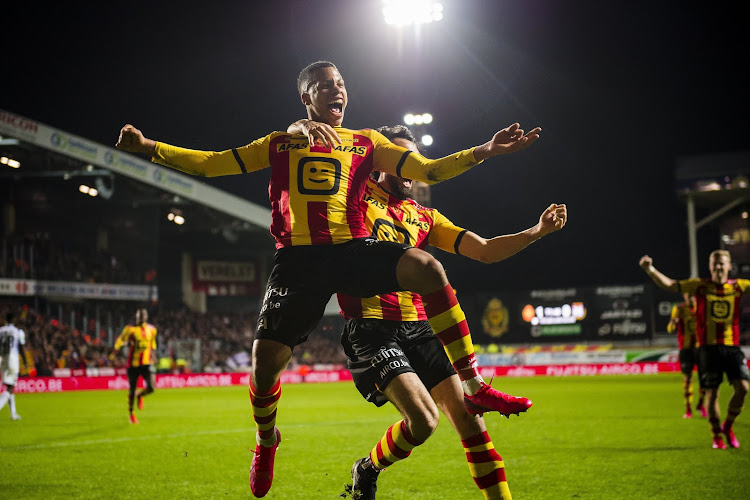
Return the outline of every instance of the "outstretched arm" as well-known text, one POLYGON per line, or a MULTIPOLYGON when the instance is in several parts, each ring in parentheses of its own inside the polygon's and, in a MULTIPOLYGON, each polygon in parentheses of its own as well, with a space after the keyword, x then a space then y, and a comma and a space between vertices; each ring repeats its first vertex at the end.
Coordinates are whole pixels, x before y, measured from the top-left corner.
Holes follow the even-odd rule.
POLYGON ((538 224, 524 231, 513 234, 499 236, 489 239, 485 239, 472 232, 465 233, 458 248, 460 254, 484 263, 494 263, 508 258, 522 250, 535 241, 546 235, 559 230, 563 228, 567 221, 567 209, 565 204, 551 204, 541 215, 538 224))
POLYGON ((541 129, 537 127, 527 134, 516 123, 496 133, 491 140, 484 144, 435 160, 428 160, 418 153, 414 153, 394 145, 380 144, 375 153, 375 169, 384 171, 396 176, 424 182, 428 184, 435 184, 462 174, 488 158, 499 155, 513 153, 526 148, 538 139, 541 129))
POLYGON ((653 265, 653 260, 649 255, 645 255, 639 260, 639 265, 649 276, 656 285, 665 290, 677 293, 680 291, 678 281, 668 277, 656 269, 653 265))
POLYGON ((253 144, 241 148, 219 152, 194 150, 173 146, 147 138, 143 134, 140 130, 127 123, 121 130, 116 147, 126 152, 148 154, 155 162, 191 175, 212 177, 217 176, 238 174, 259 169, 268 165, 267 161, 258 157, 257 152, 252 148, 253 144))

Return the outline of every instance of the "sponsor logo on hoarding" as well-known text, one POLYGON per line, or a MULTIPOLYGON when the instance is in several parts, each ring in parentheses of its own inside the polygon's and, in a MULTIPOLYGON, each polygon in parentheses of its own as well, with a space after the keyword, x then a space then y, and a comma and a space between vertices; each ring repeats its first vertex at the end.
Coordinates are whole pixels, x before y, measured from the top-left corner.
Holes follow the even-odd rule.
POLYGON ((27 119, 20 116, 2 111, 0 111, 0 124, 6 125, 16 131, 28 134, 37 134, 39 125, 35 122, 27 119))

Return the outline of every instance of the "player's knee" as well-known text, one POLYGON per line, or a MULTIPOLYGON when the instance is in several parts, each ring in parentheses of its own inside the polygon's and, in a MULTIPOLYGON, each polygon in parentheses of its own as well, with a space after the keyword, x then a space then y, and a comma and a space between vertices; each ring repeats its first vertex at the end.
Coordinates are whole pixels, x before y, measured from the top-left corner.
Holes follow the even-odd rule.
POLYGON ((399 266, 399 281, 403 283, 401 279, 405 277, 410 289, 417 287, 414 291, 426 293, 441 287, 447 282, 447 278, 443 266, 438 260, 428 253, 420 250, 413 249, 414 251, 407 252, 402 266, 399 266))
POLYGON ((423 410, 413 415, 406 419, 407 427, 415 440, 422 442, 426 441, 435 431, 437 428, 439 420, 439 413, 436 408, 424 408, 423 410))

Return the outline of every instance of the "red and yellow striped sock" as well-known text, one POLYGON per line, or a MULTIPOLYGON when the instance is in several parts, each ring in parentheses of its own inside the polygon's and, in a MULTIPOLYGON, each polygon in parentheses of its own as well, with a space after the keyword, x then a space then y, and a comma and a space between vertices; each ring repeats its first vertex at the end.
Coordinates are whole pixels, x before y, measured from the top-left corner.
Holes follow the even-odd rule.
POLYGON ((706 392, 704 388, 699 388, 699 396, 697 404, 697 408, 698 407, 704 406, 705 395, 705 391, 706 392))
POLYGON ((373 449, 370 453, 370 459, 373 465, 376 469, 381 470, 396 462, 408 457, 413 449, 423 443, 413 438, 405 424, 404 420, 400 420, 388 428, 383 437, 373 449))
POLYGON ((259 393, 253 384, 251 379, 249 387, 249 393, 252 406, 253 415, 258 431, 259 439, 264 440, 274 439, 275 434, 276 409, 281 393, 281 385, 279 380, 268 394, 259 393))
POLYGON ((453 289, 449 284, 443 288, 422 296, 424 307, 429 323, 435 334, 442 343, 450 361, 462 381, 480 377, 469 328, 465 315, 458 302, 453 289))
POLYGON ((487 432, 485 431, 462 441, 470 471, 475 482, 487 500, 511 500, 511 494, 507 482, 502 457, 497 453, 487 432))
POLYGON ((743 410, 743 406, 737 407, 733 407, 728 407, 727 416, 724 422, 723 426, 723 430, 726 431, 731 430, 734 422, 737 417, 743 410))

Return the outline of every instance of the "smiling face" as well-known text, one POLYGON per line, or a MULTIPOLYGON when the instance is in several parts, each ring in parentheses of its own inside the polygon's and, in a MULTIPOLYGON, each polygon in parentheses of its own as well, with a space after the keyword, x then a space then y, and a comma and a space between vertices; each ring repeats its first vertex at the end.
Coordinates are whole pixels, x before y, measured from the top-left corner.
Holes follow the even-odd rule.
POLYGON ((325 123, 332 126, 341 125, 348 100, 344 81, 336 67, 324 67, 314 71, 306 90, 302 92, 301 98, 307 109, 309 119, 325 123))
POLYGON ((713 251, 709 258, 709 268, 712 279, 715 283, 724 284, 728 279, 729 272, 731 269, 731 261, 730 254, 725 251, 713 251))

